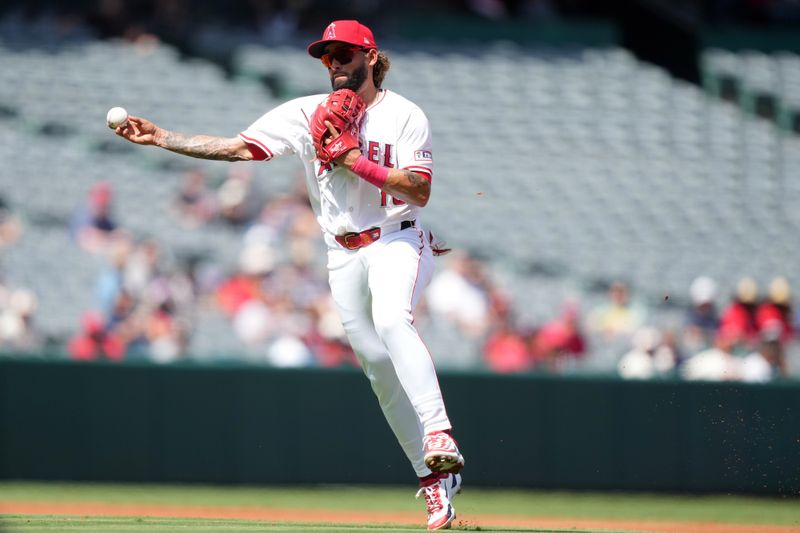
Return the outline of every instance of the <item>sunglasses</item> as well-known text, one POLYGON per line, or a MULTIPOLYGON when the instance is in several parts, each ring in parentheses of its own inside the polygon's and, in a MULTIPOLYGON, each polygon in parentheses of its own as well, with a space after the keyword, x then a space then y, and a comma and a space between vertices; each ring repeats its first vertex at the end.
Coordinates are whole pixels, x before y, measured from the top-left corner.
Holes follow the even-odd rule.
POLYGON ((341 47, 331 52, 322 55, 320 59, 323 64, 326 68, 330 68, 334 59, 341 65, 347 65, 352 61, 356 52, 366 50, 357 46, 352 46, 350 47, 341 47))

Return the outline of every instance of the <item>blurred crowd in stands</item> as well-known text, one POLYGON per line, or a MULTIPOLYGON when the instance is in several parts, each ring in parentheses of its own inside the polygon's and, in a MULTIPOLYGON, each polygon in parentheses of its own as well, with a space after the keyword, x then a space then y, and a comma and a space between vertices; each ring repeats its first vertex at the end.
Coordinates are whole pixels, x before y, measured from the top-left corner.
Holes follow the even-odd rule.
POLYGON ((193 307, 196 302, 196 287, 189 268, 165 270, 161 258, 161 247, 155 239, 134 236, 122 227, 113 209, 113 190, 108 182, 98 182, 90 190, 85 204, 74 215, 69 232, 76 245, 89 253, 100 255, 107 261, 99 275, 94 288, 95 306, 81 317, 80 329, 67 345, 71 357, 77 360, 144 358, 159 362, 172 362, 186 351, 193 307))
MULTIPOLYGON (((43 347, 44 341, 34 322, 34 318, 38 303, 36 295, 29 288, 12 286, 0 277, 0 350, 5 351, 33 353, 43 347)), ((23 224, 19 216, 15 214, 4 198, 0 197, 0 253, 13 246, 21 236, 23 231, 23 224)))
MULTIPOLYGON (((140 360, 164 363, 192 359, 192 341, 199 309, 226 317, 230 335, 244 360, 282 367, 330 367, 358 365, 331 301, 325 270, 325 248, 300 176, 289 192, 260 201, 251 188, 251 177, 246 166, 231 166, 225 179, 217 186, 210 186, 205 172, 197 167, 186 172, 183 183, 177 184, 171 216, 182 227, 195 228, 217 223, 232 228, 242 241, 238 258, 229 270, 205 270, 190 261, 167 262, 157 238, 136 236, 125 229, 114 211, 114 192, 110 183, 98 182, 89 190, 83 207, 76 211, 69 230, 75 245, 101 258, 105 266, 95 280, 93 307, 75 319, 77 329, 64 348, 69 357, 78 361, 105 360, 140 360)), ((624 281, 611 282, 604 302, 585 310, 579 299, 567 299, 547 320, 534 324, 519 319, 526 302, 516 300, 494 280, 491 264, 459 249, 437 259, 437 271, 416 314, 421 327, 433 322, 452 331, 474 348, 474 353, 454 354, 469 360, 469 367, 501 373, 570 373, 600 353, 611 353, 619 376, 628 379, 680 378, 694 380, 765 382, 790 375, 786 354, 793 341, 796 326, 789 280, 778 276, 762 289, 753 278, 743 277, 727 296, 712 278, 700 276, 687 289, 690 303, 680 324, 667 327, 651 323, 646 306, 639 304, 624 281)), ((37 296, 23 287, 0 286, 0 346, 4 351, 38 353, 44 341, 34 322, 37 296)), ((22 225, 9 209, 0 206, 0 247, 14 246, 22 225)))
MULTIPOLYGON (((255 193, 248 166, 232 166, 219 186, 212 186, 201 167, 188 171, 176 191, 171 216, 187 230, 222 224, 236 231, 241 242, 237 263, 205 270, 193 260, 170 261, 157 237, 137 235, 127 229, 113 207, 115 191, 110 183, 96 182, 68 226, 75 245, 101 259, 105 266, 94 282, 94 305, 75 321, 75 334, 61 343, 73 360, 140 360, 167 363, 190 358, 200 310, 224 315, 243 355, 249 360, 282 367, 357 365, 333 306, 326 280, 324 244, 301 183, 283 196, 264 198, 255 193)), ((790 374, 786 353, 795 341, 791 283, 778 277, 762 288, 751 278, 742 278, 729 294, 709 277, 698 277, 687 289, 691 301, 680 324, 655 324, 631 287, 620 281, 610 283, 605 304, 588 307, 579 299, 568 299, 546 319, 534 324, 519 318, 526 302, 517 300, 496 281, 490 264, 462 249, 438 259, 437 272, 416 314, 421 326, 435 322, 454 332, 475 350, 448 356, 469 358, 471 367, 502 373, 543 372, 568 374, 599 354, 610 353, 619 375, 627 379, 671 378, 763 382, 790 374)), ((157 38, 185 47, 194 24, 214 19, 221 24, 246 27, 269 41, 324 27, 333 8, 339 18, 357 17, 368 22, 381 13, 383 2, 341 2, 234 0, 226 4, 227 19, 219 20, 213 2, 96 0, 89 11, 71 11, 73 5, 44 0, 11 5, 12 15, 33 18, 52 13, 63 32, 82 26, 98 37, 157 38)), ((441 0, 417 5, 496 19, 524 16, 539 20, 582 13, 609 15, 597 2, 573 0, 441 0)), ((37 354, 48 341, 36 322, 37 295, 25 287, 12 286, 0 280, 0 350, 37 354)), ((709 20, 793 20, 799 2, 775 0, 711 0, 704 3, 709 20)), ((0 199, 0 250, 13 246, 24 229, 19 219, 0 199)))
POLYGON ((672 327, 658 327, 649 323, 646 308, 631 299, 629 286, 619 280, 610 284, 606 303, 590 308, 585 317, 581 317, 581 303, 575 300, 567 300, 560 311, 554 309, 554 317, 542 324, 519 324, 514 317, 514 310, 524 306, 524 302, 513 302, 494 285, 487 273, 487 266, 459 252, 436 275, 426 295, 429 313, 447 321, 464 335, 482 338, 482 363, 489 371, 505 373, 540 371, 555 373, 569 372, 579 367, 583 359, 611 351, 619 376, 628 379, 681 378, 692 380, 763 382, 788 376, 787 351, 794 339, 796 324, 793 312, 791 288, 786 278, 778 277, 772 280, 763 298, 755 280, 749 277, 742 278, 729 299, 720 295, 715 280, 705 276, 695 278, 690 288, 691 305, 686 309, 682 322, 672 327))
MULTIPOLYGON (((96 0, 89 2, 58 2, 54 0, 17 1, 5 2, 5 10, 28 21, 37 20, 52 27, 53 32, 64 34, 88 34, 98 38, 120 37, 133 41, 160 39, 187 53, 192 47, 193 35, 206 28, 223 28, 254 37, 266 43, 284 42, 300 35, 316 34, 332 19, 355 18, 380 29, 382 35, 390 35, 399 29, 390 20, 417 14, 432 15, 471 16, 488 21, 524 20, 534 22, 575 18, 579 19, 619 17, 628 7, 626 2, 596 2, 585 0, 409 0, 402 2, 367 0, 356 2, 340 0, 230 0, 223 6, 211 0, 96 0)), ((693 19, 698 23, 719 24, 780 25, 800 22, 800 7, 796 0, 663 0, 662 7, 679 10, 683 17, 693 19)))
POLYGON ((527 19, 551 19, 572 14, 599 12, 589 0, 447 0, 394 2, 329 0, 324 2, 311 0, 288 1, 274 0, 230 0, 223 9, 210 0, 96 0, 92 2, 57 2, 53 0, 33 1, 10 3, 11 11, 27 19, 52 19, 57 30, 65 33, 89 31, 96 38, 121 37, 131 41, 158 38, 185 51, 189 49, 193 34, 204 28, 223 28, 258 37, 266 43, 284 42, 300 35, 316 34, 333 19, 356 18, 375 27, 385 27, 382 35, 392 31, 392 25, 386 22, 395 14, 411 14, 422 11, 428 14, 470 15, 497 20, 523 17, 527 19))
POLYGON ((239 340, 239 350, 253 359, 276 366, 337 366, 355 362, 331 303, 324 270, 319 263, 324 254, 320 231, 302 188, 261 203, 251 187, 253 178, 246 166, 232 166, 221 185, 211 188, 203 171, 191 169, 176 192, 171 215, 184 228, 196 228, 218 223, 236 230, 242 244, 236 267, 229 272, 215 270, 201 271, 190 261, 168 267, 157 239, 136 237, 124 229, 114 213, 112 185, 104 182, 96 183, 87 195, 86 204, 77 211, 70 227, 74 243, 89 253, 100 255, 108 262, 95 283, 95 306, 81 318, 80 329, 68 343, 69 354, 75 360, 101 360, 144 359, 162 363, 175 361, 187 355, 197 310, 212 308, 229 319, 231 335, 239 340))
MULTIPOLYGON (((733 294, 720 310, 718 306, 718 289, 713 279, 702 275, 693 281, 690 288, 691 304, 678 331, 662 330, 647 325, 632 313, 624 331, 630 338, 631 348, 618 362, 618 373, 625 378, 638 379, 677 375, 690 380, 765 382, 788 375, 787 350, 794 338, 795 324, 789 282, 781 276, 770 281, 766 296, 761 297, 757 283, 753 278, 745 277, 739 281, 733 294)), ((622 299, 614 298, 617 311, 623 314, 628 307, 622 299)))

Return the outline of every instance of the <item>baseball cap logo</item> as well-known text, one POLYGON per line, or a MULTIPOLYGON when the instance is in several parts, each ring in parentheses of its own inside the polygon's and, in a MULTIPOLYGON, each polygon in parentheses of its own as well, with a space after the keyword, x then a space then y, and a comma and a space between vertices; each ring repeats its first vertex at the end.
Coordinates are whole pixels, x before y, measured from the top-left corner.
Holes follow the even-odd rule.
POLYGON ((344 145, 342 140, 336 140, 338 141, 334 141, 328 148, 328 151, 332 153, 339 152, 337 151, 343 150, 342 149, 344 145))
POLYGON ((336 37, 336 30, 335 26, 336 26, 335 22, 329 25, 326 30, 325 34, 324 39, 328 40, 329 39, 335 39, 336 37))

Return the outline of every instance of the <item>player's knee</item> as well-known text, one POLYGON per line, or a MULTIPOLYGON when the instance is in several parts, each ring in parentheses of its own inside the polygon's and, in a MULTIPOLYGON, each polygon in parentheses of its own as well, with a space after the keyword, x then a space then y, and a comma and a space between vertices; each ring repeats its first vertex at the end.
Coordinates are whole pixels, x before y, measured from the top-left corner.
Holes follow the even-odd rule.
POLYGON ((381 341, 375 333, 373 329, 373 325, 368 321, 343 321, 343 326, 348 342, 366 371, 366 365, 377 364, 383 363, 390 360, 389 355, 381 341))
POLYGON ((412 318, 411 314, 402 310, 397 311, 386 311, 373 314, 375 329, 381 339, 386 340, 395 334, 407 330, 412 322, 412 318))

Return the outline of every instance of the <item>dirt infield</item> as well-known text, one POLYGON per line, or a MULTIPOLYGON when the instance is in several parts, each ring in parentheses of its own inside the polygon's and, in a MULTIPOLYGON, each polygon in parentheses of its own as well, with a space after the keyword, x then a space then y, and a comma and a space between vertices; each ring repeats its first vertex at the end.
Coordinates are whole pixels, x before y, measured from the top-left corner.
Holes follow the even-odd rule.
MULTIPOLYGON (((0 514, 44 515, 111 516, 129 516, 144 517, 253 520, 276 522, 310 522, 348 524, 385 524, 420 525, 424 522, 421 513, 397 512, 350 512, 331 510, 305 509, 301 510, 265 507, 148 505, 81 502, 41 502, 7 501, 0 503, 0 514)), ((456 523, 463 527, 496 527, 568 530, 585 530, 604 529, 656 533, 798 533, 800 529, 796 526, 724 524, 704 522, 675 522, 577 519, 531 516, 514 516, 483 514, 476 515, 464 514, 456 523)))

